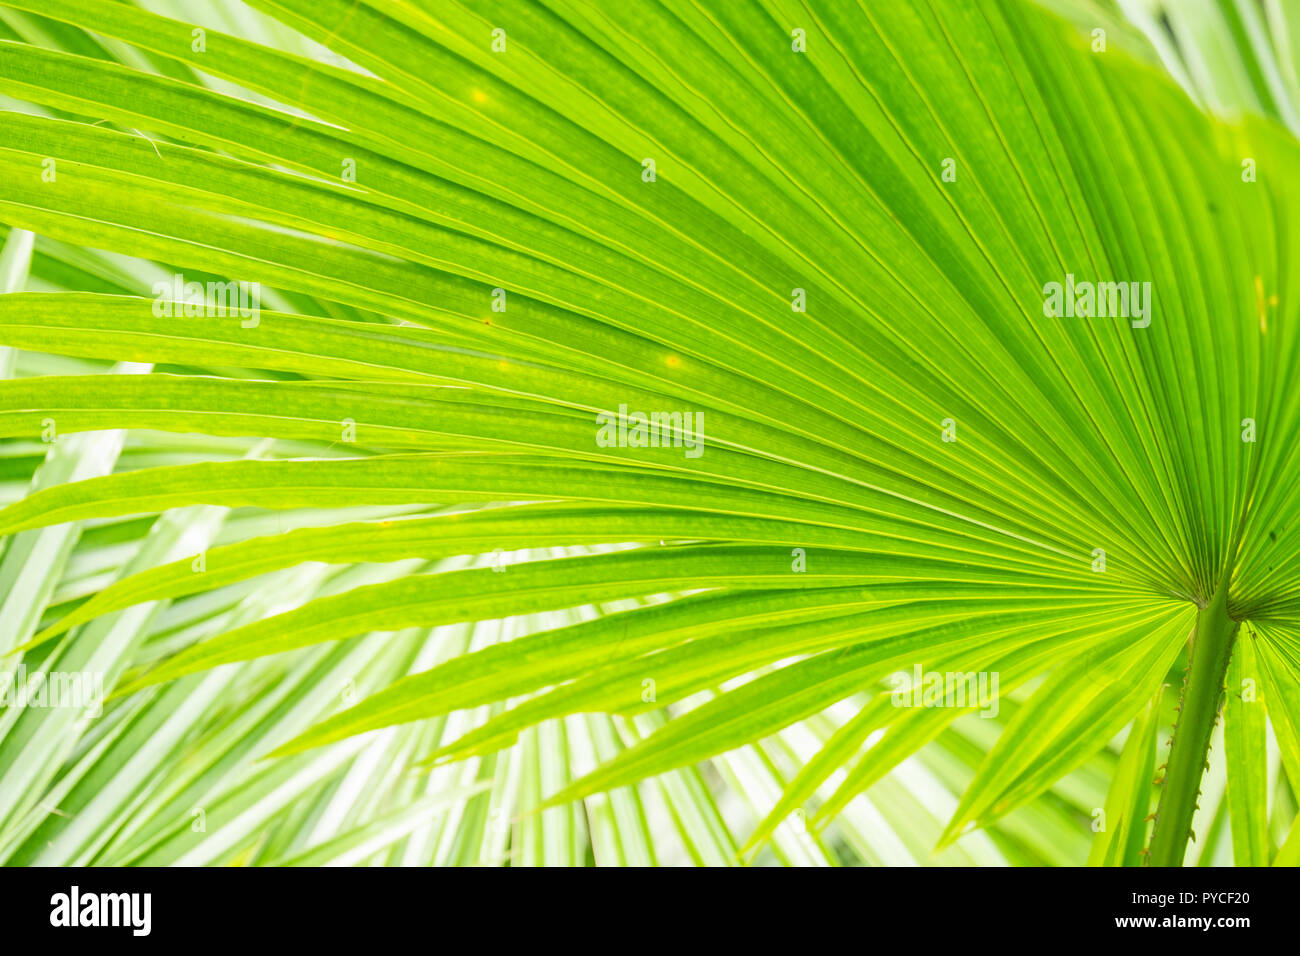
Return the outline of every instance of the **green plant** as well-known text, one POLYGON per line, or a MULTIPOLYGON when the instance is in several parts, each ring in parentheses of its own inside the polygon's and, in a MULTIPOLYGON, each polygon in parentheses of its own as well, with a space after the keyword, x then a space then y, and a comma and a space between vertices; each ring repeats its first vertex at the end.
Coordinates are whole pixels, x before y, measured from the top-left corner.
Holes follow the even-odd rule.
POLYGON ((90 724, 70 710, 9 708, 0 719, 0 852, 11 862, 583 862, 657 862, 668 829, 691 861, 894 862, 944 846, 940 862, 1182 864, 1212 740, 1225 740, 1217 792, 1200 836, 1241 864, 1295 863, 1300 752, 1300 556, 1295 239, 1299 145, 1287 128, 1297 26, 1269 7, 1264 47, 1249 3, 1224 3, 1246 40, 1226 44, 1246 80, 1206 87, 1228 69, 1187 78, 1147 17, 1107 6, 1110 44, 1087 31, 1092 4, 1060 3, 1070 20, 1021 0, 907 3, 671 0, 641 4, 267 0, 223 7, 226 29, 101 0, 8 0, 0 10, 4 264, 0 340, 19 373, 0 382, 9 502, 1 512, 4 666, 101 675, 114 697, 90 724), (901 706, 895 674, 993 674, 997 706, 901 706), (1094 294, 1110 317, 1052 310, 1051 285, 1094 294), (1163 734, 1177 714, 1167 772, 1151 785, 1163 734), (635 444, 636 411, 672 425, 635 444), (190 281, 202 284, 192 308, 168 305, 190 281))

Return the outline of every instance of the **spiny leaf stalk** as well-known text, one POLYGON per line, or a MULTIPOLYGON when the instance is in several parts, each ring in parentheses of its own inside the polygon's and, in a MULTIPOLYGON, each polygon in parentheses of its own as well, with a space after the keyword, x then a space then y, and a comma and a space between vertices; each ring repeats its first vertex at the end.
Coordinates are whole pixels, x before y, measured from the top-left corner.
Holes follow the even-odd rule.
POLYGON ((1181 866, 1185 855, 1197 802, 1232 648, 1239 624, 1228 616, 1227 607, 1229 573, 1225 571, 1213 597, 1198 615, 1160 799, 1147 860, 1150 866, 1181 866))

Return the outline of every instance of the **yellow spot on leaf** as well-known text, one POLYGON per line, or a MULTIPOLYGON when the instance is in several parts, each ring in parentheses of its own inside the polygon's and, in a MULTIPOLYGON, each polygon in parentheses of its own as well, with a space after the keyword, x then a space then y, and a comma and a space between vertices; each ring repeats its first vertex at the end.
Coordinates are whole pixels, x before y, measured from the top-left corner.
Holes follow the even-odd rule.
POLYGON ((1254 280, 1257 304, 1257 309, 1261 334, 1266 334, 1267 330, 1267 308, 1269 304, 1276 304, 1276 295, 1271 300, 1267 299, 1264 292, 1263 280, 1261 276, 1255 275, 1254 280))

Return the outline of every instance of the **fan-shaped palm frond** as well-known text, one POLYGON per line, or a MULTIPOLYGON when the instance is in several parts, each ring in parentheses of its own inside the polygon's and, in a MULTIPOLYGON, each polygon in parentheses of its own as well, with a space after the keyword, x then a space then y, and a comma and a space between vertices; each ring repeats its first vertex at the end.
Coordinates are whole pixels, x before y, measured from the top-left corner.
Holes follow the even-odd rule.
POLYGON ((1223 3, 1226 32, 1140 4, 755 0, 597 5, 575 0, 253 0, 210 8, 81 0, 6 0, 0 10, 0 220, 10 227, 0 263, 4 488, 0 647, 11 675, 98 676, 109 699, 93 721, 75 707, 12 707, 0 716, 0 854, 17 863, 835 863, 1182 863, 1194 826, 1201 862, 1296 862, 1295 786, 1300 776, 1300 400, 1289 381, 1299 359, 1294 20, 1279 4, 1223 3))

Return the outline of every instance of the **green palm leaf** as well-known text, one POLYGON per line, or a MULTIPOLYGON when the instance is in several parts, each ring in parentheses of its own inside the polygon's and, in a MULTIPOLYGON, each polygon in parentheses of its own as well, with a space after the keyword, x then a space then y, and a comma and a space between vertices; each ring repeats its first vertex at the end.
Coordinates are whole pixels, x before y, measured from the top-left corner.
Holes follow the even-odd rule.
MULTIPOLYGON (((1288 380, 1300 354, 1290 223, 1297 221, 1296 22, 1277 5, 1226 2, 1163 22, 1136 0, 1102 5, 1111 43, 1090 33, 1086 5, 1015 0, 901 4, 661 1, 644 4, 251 0, 221 24, 177 3, 171 17, 103 0, 7 0, 0 9, 0 221, 7 225, 0 302, 0 433, 6 456, 0 578, 7 668, 104 673, 110 698, 101 720, 30 708, 0 718, 0 850, 12 863, 553 863, 920 862, 1182 864, 1189 844, 1208 746, 1222 732, 1232 857, 1250 865, 1294 860, 1294 790, 1300 775, 1299 401, 1288 380), (897 674, 996 677, 991 699, 900 705, 897 674), (210 311, 173 301, 186 282, 256 285, 257 309, 210 311), (1085 315, 1052 313, 1050 290, 1123 282, 1085 315), (601 428, 628 413, 664 416, 652 442, 601 428)), ((1187 862, 1219 860, 1218 835, 1187 862)))

